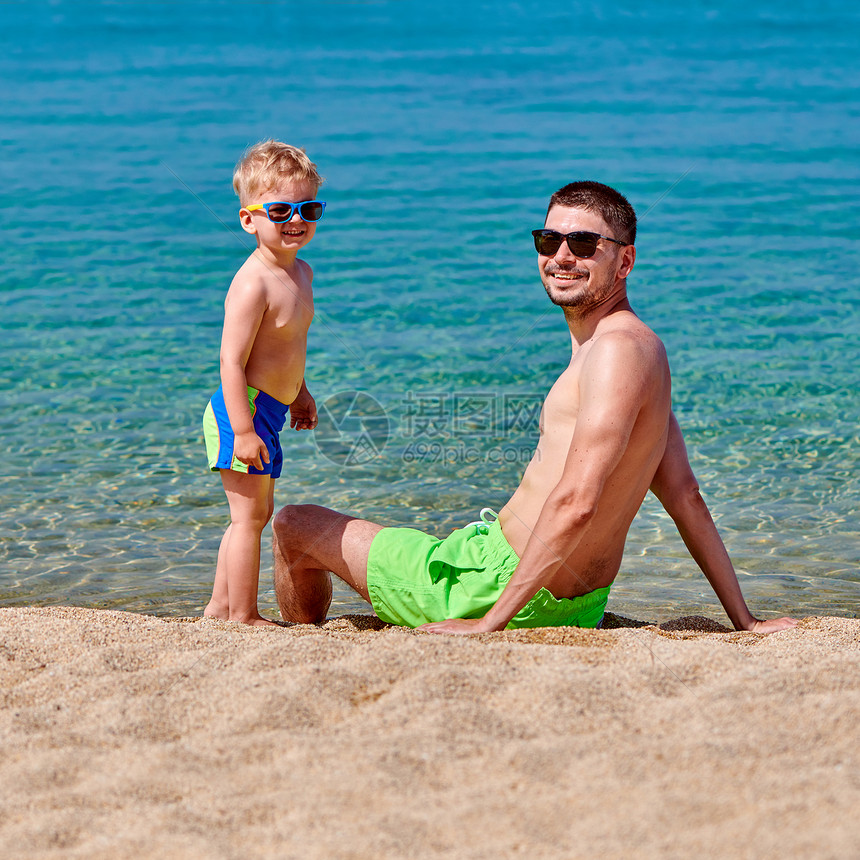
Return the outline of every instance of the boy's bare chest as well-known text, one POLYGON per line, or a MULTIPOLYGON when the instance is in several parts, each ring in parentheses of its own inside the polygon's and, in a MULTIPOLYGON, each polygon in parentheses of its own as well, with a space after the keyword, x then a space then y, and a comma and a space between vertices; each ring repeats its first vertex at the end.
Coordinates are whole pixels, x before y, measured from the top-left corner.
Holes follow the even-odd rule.
POLYGON ((297 285, 278 284, 275 288, 269 289, 267 299, 267 309, 261 322, 261 333, 264 329, 270 336, 290 338, 308 331, 314 315, 313 291, 297 285))

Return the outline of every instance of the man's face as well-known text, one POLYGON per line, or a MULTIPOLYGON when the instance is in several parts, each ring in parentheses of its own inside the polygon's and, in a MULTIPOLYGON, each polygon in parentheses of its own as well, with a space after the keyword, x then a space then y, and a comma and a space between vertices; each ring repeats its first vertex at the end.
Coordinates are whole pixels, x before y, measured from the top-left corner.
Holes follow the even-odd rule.
MULTIPOLYGON (((589 258, 578 258, 570 250, 566 242, 562 242, 554 256, 538 255, 538 266, 541 279, 551 301, 555 304, 584 315, 609 299, 632 268, 632 252, 632 245, 625 248, 601 239, 593 256, 589 258)), ((556 205, 548 212, 545 228, 565 234, 577 231, 586 231, 619 239, 600 215, 584 209, 563 207, 556 205)))

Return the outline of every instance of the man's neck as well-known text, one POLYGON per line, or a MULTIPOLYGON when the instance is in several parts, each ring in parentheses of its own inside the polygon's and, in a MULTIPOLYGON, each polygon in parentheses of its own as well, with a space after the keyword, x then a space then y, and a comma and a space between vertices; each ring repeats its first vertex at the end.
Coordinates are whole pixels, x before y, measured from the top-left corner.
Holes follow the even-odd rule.
POLYGON ((611 316, 620 312, 632 312, 632 308, 629 302, 626 292, 626 285, 622 283, 620 292, 616 290, 598 306, 589 308, 585 314, 579 313, 574 308, 563 308, 566 320, 571 334, 574 350, 593 337, 600 323, 611 316))

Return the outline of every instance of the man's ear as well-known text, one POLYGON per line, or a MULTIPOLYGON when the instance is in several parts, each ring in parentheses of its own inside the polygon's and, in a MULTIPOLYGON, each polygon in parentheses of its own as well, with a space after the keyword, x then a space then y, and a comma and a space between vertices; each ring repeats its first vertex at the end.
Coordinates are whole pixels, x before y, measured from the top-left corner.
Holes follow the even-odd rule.
POLYGON ((618 275, 619 278, 627 278, 634 267, 636 254, 635 246, 631 245, 627 245, 622 250, 618 275))
POLYGON ((243 229, 246 232, 250 234, 256 234, 256 227, 254 226, 252 214, 246 208, 240 209, 239 217, 240 223, 243 229))

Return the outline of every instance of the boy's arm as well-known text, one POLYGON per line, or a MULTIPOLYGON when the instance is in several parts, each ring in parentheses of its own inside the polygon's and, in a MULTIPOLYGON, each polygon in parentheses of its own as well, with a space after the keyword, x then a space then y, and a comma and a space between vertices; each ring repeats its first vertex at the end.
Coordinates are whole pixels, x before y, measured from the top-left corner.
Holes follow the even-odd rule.
POLYGON ((707 506, 700 494, 698 484, 690 466, 681 430, 673 412, 670 416, 670 426, 666 449, 650 488, 673 520, 689 552, 708 580, 736 629, 767 633, 795 626, 797 622, 789 617, 765 621, 758 620, 750 613, 742 594, 732 563, 707 506))
POLYGON ((297 430, 310 429, 314 429, 318 423, 318 418, 316 404, 314 399, 307 388, 304 378, 299 392, 294 400, 290 405, 290 427, 297 430))
POLYGON ((252 282, 233 280, 225 302, 225 314, 220 353, 220 371, 224 399, 234 436, 234 456, 244 463, 262 470, 262 462, 269 463, 268 449, 255 431, 248 399, 248 389, 245 368, 266 308, 266 301, 264 291, 252 282))

